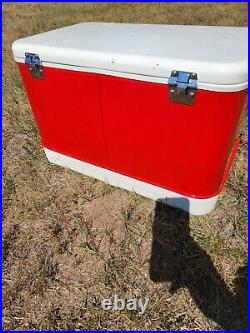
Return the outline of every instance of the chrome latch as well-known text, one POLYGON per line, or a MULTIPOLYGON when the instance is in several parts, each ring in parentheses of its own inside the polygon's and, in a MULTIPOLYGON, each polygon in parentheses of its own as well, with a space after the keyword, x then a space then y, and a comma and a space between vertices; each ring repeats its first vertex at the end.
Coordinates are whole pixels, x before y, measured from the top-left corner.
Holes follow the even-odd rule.
POLYGON ((42 79, 44 79, 44 76, 42 62, 37 54, 29 53, 25 53, 25 64, 27 64, 31 74, 33 78, 42 79))
POLYGON ((168 81, 169 89, 169 97, 171 102, 176 102, 184 104, 191 105, 193 104, 196 93, 197 87, 197 82, 198 78, 196 73, 188 72, 173 70, 170 77, 168 81))

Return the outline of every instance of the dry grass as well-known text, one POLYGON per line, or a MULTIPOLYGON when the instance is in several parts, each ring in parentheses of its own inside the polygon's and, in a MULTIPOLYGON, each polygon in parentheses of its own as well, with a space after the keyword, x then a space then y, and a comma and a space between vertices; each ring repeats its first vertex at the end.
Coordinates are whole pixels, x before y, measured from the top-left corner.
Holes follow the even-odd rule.
POLYGON ((210 216, 192 217, 185 213, 158 205, 151 201, 48 163, 39 143, 39 137, 21 81, 11 53, 11 43, 18 38, 83 21, 103 21, 247 26, 247 5, 238 3, 167 4, 121 4, 60 4, 21 4, 5 3, 3 9, 3 215, 3 329, 163 329, 167 330, 206 329, 247 329, 246 281, 247 249, 247 120, 243 119, 242 144, 228 181, 216 209, 210 216), (148 307, 143 316, 133 312, 116 312, 100 310, 101 299, 116 294, 122 297, 136 296, 150 299, 148 307))

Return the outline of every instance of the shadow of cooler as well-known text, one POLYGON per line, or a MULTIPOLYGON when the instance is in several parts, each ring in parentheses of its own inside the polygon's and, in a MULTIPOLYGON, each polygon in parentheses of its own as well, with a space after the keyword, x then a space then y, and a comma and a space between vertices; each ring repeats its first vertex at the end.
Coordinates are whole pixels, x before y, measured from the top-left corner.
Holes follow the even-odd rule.
POLYGON ((167 199, 169 203, 197 215, 206 214, 214 208, 235 156, 239 142, 239 124, 247 93, 247 28, 126 24, 96 23, 82 23, 18 40, 13 45, 13 52, 21 74, 40 133, 42 145, 49 161, 104 181, 119 187, 134 191, 144 196, 157 200, 167 199), (182 207, 187 198, 189 204, 182 207))

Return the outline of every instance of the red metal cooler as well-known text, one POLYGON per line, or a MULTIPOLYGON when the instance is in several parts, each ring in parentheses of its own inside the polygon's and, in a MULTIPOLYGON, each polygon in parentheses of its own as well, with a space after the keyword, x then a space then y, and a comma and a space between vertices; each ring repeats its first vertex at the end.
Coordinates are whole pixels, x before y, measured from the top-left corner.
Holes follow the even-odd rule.
POLYGON ((49 161, 156 200, 166 200, 169 205, 176 206, 196 215, 206 214, 213 209, 226 179, 240 141, 238 127, 247 92, 247 28, 98 23, 82 23, 18 40, 13 45, 13 52, 21 74, 40 133, 42 145, 49 161))

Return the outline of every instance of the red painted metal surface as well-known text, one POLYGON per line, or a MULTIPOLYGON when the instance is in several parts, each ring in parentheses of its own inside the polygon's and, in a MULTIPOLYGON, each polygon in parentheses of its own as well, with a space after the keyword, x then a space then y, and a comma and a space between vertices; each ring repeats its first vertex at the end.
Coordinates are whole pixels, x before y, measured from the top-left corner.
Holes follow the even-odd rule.
POLYGON ((235 154, 234 150, 237 130, 247 91, 233 92, 215 92, 199 90, 192 106, 169 102, 167 85, 140 81, 98 74, 93 74, 61 69, 44 68, 45 79, 41 80, 32 78, 25 64, 18 64, 39 129, 43 146, 52 150, 170 190, 187 196, 199 198, 209 198, 220 192, 235 154))
POLYGON ((34 115, 36 121, 39 129, 42 145, 47 148, 66 155, 91 163, 107 167, 105 146, 103 138, 103 130, 102 119, 96 74, 67 71, 60 69, 44 68, 45 76, 44 80, 32 78, 26 64, 18 64, 34 115))

